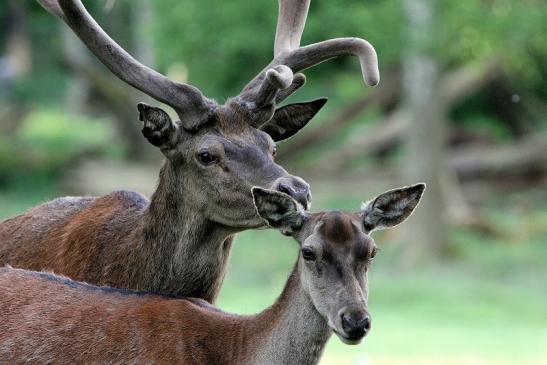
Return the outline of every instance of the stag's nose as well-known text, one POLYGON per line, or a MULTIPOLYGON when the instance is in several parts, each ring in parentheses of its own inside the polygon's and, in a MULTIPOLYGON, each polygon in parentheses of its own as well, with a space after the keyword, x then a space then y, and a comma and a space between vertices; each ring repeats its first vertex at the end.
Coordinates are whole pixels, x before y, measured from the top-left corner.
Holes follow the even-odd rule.
POLYGON ((359 310, 354 311, 349 311, 342 313, 341 321, 343 330, 348 337, 353 339, 356 338, 360 338, 367 334, 370 330, 371 326, 371 319, 369 314, 365 311, 359 310))
POLYGON ((309 185, 302 179, 298 177, 290 176, 292 177, 284 177, 277 180, 274 184, 274 189, 287 194, 298 202, 307 210, 311 207, 311 193, 309 185))

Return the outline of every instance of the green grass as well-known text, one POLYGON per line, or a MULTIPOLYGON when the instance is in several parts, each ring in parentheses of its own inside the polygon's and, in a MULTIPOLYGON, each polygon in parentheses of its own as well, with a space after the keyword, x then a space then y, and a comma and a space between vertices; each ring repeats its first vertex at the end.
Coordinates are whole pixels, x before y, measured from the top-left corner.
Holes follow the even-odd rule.
MULTIPOLYGON (((377 242, 382 248, 374 263, 369 280, 370 286, 369 306, 373 319, 373 329, 369 337, 359 346, 347 346, 334 337, 330 340, 321 364, 444 364, 542 364, 547 356, 547 244, 547 212, 544 206, 536 205, 526 210, 512 209, 494 202, 485 209, 484 216, 499 225, 503 237, 490 237, 466 230, 455 230, 450 232, 455 257, 413 268, 402 268, 400 247, 386 235, 375 236, 377 242)), ((272 230, 246 232, 237 236, 230 262, 229 272, 218 305, 225 310, 238 313, 257 313, 272 304, 280 293, 297 255, 296 242, 272 230)), ((0 218, 20 212, 57 194, 57 189, 51 179, 43 177, 20 181, 10 187, 10 191, 0 191, 0 218)), ((351 209, 358 206, 357 197, 345 192, 343 197, 320 192, 314 196, 316 210, 327 207, 351 209)), ((508 197, 511 207, 519 206, 508 197)))

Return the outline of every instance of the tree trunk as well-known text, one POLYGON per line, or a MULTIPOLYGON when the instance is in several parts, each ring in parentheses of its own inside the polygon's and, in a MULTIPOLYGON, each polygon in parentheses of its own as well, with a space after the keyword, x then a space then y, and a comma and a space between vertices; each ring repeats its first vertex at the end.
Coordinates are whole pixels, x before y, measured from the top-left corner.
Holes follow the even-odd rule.
MULTIPOLYGON (((311 164, 310 169, 322 168, 327 169, 332 173, 340 173, 349 166, 358 158, 365 155, 377 155, 382 154, 399 145, 413 125, 410 120, 408 105, 399 106, 384 118, 366 134, 356 134, 349 138, 341 147, 323 154, 316 164, 311 164), (323 161, 329 161, 329 165, 325 167, 323 161)), ((439 114, 445 115, 457 104, 477 91, 486 87, 500 77, 501 73, 495 63, 487 63, 482 65, 473 64, 464 66, 446 73, 440 78, 435 93, 439 107, 439 114)), ((325 132, 322 128, 315 132, 309 133, 306 138, 325 132)), ((334 118, 327 123, 333 126, 338 119, 334 118)), ((347 122, 341 120, 341 124, 347 122)), ((326 139, 328 135, 320 139, 326 139)), ((446 136, 457 138, 457 136, 446 136)))
POLYGON ((431 256, 439 256, 444 253, 447 241, 444 218, 446 213, 442 182, 448 175, 444 171, 445 121, 440 100, 437 95, 439 66, 430 51, 432 43, 431 35, 436 31, 433 25, 433 3, 429 0, 405 0, 404 4, 408 23, 407 35, 408 33, 407 46, 403 67, 403 94, 411 125, 405 137, 406 146, 403 169, 405 182, 409 184, 422 181, 427 183, 427 188, 420 205, 406 225, 408 232, 404 235, 405 245, 409 251, 404 260, 412 264, 431 256))
POLYGON ((12 96, 12 88, 14 80, 27 74, 31 70, 32 64, 32 55, 30 42, 26 28, 26 7, 24 2, 17 0, 10 0, 8 4, 8 12, 6 25, 0 27, 0 31, 5 37, 5 48, 3 54, 0 54, 0 99, 10 99, 12 96))

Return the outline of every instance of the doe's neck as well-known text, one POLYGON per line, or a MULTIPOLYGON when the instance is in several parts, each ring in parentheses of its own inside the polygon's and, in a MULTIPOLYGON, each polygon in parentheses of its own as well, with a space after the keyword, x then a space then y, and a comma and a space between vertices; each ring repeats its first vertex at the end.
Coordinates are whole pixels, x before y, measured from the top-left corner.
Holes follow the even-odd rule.
POLYGON ((299 260, 295 266, 282 293, 274 305, 252 319, 257 325, 263 327, 258 336, 261 342, 257 347, 257 351, 252 355, 256 363, 274 363, 311 365, 318 363, 324 348, 332 332, 323 316, 316 309, 309 295, 302 286, 300 277, 301 271, 299 260))

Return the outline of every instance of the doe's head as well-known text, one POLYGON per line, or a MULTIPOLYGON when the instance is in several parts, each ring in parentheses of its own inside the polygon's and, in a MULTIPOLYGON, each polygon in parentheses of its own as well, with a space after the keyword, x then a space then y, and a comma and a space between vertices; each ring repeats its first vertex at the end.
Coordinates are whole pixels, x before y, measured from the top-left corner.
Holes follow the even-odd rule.
POLYGON ((375 230, 393 227, 407 219, 416 207, 425 189, 425 184, 418 184, 385 192, 363 205, 359 212, 352 213, 335 210, 316 213, 306 212, 296 201, 286 194, 256 187, 252 190, 258 214, 271 226, 280 230, 285 234, 292 235, 300 245, 299 270, 301 283, 318 312, 327 320, 329 326, 344 343, 351 344, 358 344, 371 329, 371 317, 368 310, 368 281, 367 274, 378 248, 369 233, 375 230))

